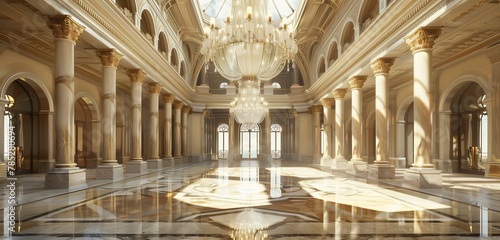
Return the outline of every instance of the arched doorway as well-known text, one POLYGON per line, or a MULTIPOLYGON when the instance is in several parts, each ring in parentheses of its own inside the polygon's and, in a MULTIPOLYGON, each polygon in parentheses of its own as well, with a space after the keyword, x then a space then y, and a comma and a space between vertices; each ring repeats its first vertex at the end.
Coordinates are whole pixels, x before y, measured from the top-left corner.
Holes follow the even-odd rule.
POLYGON ((405 123, 404 127, 405 131, 404 137, 405 143, 405 152, 406 166, 407 168, 411 167, 414 162, 414 110, 414 106, 413 101, 408 107, 405 113, 405 117, 404 119, 405 123))
POLYGON ((240 128, 240 153, 243 159, 255 159, 258 157, 259 151, 259 127, 257 124, 251 128, 247 128, 247 127, 242 125, 240 128))
POLYGON ((40 102, 35 90, 25 81, 18 79, 10 84, 5 94, 5 98, 10 102, 5 106, 4 117, 4 150, 8 151, 9 147, 9 143, 8 139, 10 134, 9 129, 12 129, 14 136, 14 141, 12 141, 14 148, 15 170, 16 174, 27 173, 32 173, 36 171, 38 160, 39 162, 39 152, 40 148, 38 139, 40 130, 39 121, 40 102))
POLYGON ((218 144, 217 146, 218 154, 218 158, 221 159, 226 159, 228 155, 229 151, 229 125, 225 123, 223 123, 218 126, 217 131, 217 140, 218 144))
POLYGON ((488 156, 488 116, 485 101, 486 96, 482 87, 478 84, 474 82, 467 82, 459 86, 452 99, 451 104, 451 120, 452 150, 452 158, 458 160, 458 171, 460 172, 484 174, 484 164, 487 160, 488 156))
POLYGON ((86 102, 91 102, 84 97, 80 97, 75 103, 74 114, 74 125, 75 149, 75 153, 74 160, 78 167, 83 168, 96 168, 97 163, 94 161, 96 157, 96 153, 92 152, 92 113, 89 104, 86 102))

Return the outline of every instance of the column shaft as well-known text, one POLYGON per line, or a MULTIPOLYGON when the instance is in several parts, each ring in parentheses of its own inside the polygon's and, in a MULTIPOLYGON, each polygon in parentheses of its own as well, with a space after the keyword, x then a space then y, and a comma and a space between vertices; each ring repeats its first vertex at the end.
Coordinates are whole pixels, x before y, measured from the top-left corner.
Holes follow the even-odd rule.
POLYGON ((375 108, 376 110, 376 135, 375 152, 376 154, 375 163, 388 163, 388 158, 387 154, 388 148, 388 139, 389 135, 388 130, 388 78, 390 66, 394 63, 394 58, 385 58, 383 59, 379 59, 372 63, 372 68, 375 74, 376 92, 375 108))
POLYGON ((321 157, 321 114, 323 110, 323 107, 319 105, 315 105, 317 106, 311 106, 310 111, 313 115, 313 122, 314 126, 313 135, 313 158, 317 158, 321 157))
POLYGON ((352 113, 351 119, 352 133, 352 157, 351 161, 362 161, 361 153, 362 147, 362 131, 361 133, 362 125, 362 89, 363 85, 366 80, 367 76, 354 76, 349 82, 351 86, 351 97, 352 109, 351 113, 352 113))
POLYGON ((333 94, 335 99, 335 160, 345 160, 344 153, 344 98, 347 90, 342 88, 343 89, 338 89, 334 90, 333 94))
POLYGON ((174 128, 173 130, 174 134, 173 151, 174 157, 180 157, 181 155, 181 109, 184 103, 180 102, 175 102, 174 105, 174 128))
POLYGON ((189 106, 184 106, 182 109, 182 137, 181 135, 182 141, 181 140, 182 145, 181 148, 182 156, 186 157, 187 155, 188 157, 187 136, 188 138, 188 114, 190 113, 191 109, 189 106))
POLYGON ((102 94, 103 115, 102 120, 103 144, 103 157, 102 164, 107 165, 113 165, 117 164, 116 155, 116 74, 117 66, 122 57, 121 55, 117 54, 114 50, 110 49, 111 50, 98 50, 96 55, 101 59, 102 67, 102 79, 103 83, 102 94))
POLYGON ((173 103, 175 99, 173 95, 169 94, 164 94, 163 97, 165 104, 165 134, 164 138, 165 138, 164 142, 165 146, 165 154, 164 158, 168 159, 172 158, 172 103, 173 103))
POLYGON ((144 72, 139 69, 129 69, 127 72, 129 75, 131 83, 131 117, 131 129, 130 133, 131 143, 131 162, 136 161, 142 161, 142 116, 141 112, 142 108, 142 86, 145 76, 144 72))
POLYGON ((150 95, 150 127, 149 125, 150 133, 150 159, 159 159, 159 96, 162 89, 162 85, 157 83, 152 83, 149 85, 150 95))

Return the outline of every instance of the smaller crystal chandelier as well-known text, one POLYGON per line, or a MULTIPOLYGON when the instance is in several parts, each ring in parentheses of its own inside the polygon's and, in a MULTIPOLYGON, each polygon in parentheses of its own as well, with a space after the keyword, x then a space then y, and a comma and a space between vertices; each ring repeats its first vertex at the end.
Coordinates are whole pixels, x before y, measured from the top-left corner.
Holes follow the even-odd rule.
POLYGON ((260 123, 267 115, 269 111, 267 107, 267 102, 265 102, 263 97, 260 96, 260 92, 259 81, 250 79, 251 80, 240 80, 239 83, 238 97, 231 103, 230 113, 234 114, 236 121, 241 124, 248 129, 254 128, 256 124, 260 123))

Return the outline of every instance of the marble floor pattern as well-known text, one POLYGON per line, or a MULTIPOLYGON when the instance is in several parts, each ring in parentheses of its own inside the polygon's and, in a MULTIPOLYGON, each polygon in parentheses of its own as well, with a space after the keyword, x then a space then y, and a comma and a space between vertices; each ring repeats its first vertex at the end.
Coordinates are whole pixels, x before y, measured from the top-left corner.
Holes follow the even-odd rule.
POLYGON ((396 180, 377 181, 351 175, 312 164, 282 160, 267 162, 253 160, 235 161, 220 160, 216 161, 187 162, 142 175, 125 174, 125 179, 117 181, 96 180, 91 169, 87 171, 88 187, 72 190, 46 190, 43 186, 43 175, 20 175, 3 182, 4 187, 0 197, 1 210, 4 218, 1 224, 6 239, 482 239, 500 239, 500 180, 467 174, 443 174, 443 188, 421 190, 402 188, 402 170, 398 168, 396 180), (15 219, 14 233, 9 237, 9 222, 15 219), (11 182, 15 182, 15 190, 9 189, 11 182), (15 199, 15 204, 11 204, 10 199, 15 199))

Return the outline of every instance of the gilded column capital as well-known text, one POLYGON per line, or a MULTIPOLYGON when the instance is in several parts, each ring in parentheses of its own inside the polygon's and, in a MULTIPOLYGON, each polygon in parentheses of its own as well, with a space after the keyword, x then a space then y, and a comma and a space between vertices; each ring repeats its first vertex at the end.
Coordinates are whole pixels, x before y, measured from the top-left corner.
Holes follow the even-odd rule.
POLYGON ((101 59, 101 62, 103 66, 108 66, 117 67, 119 63, 123 56, 115 51, 115 49, 97 49, 96 52, 97 56, 101 59))
POLYGON ((414 52, 421 49, 428 48, 432 48, 434 44, 435 39, 437 39, 441 33, 442 29, 441 27, 421 27, 411 34, 405 38, 406 43, 410 46, 412 52, 414 52))
POLYGON ((183 106, 181 110, 183 114, 184 113, 189 113, 190 112, 192 108, 190 106, 184 105, 186 106, 183 106))
POLYGON ((52 34, 57 38, 63 38, 68 39, 75 42, 85 29, 85 27, 77 23, 68 15, 58 15, 54 16, 45 16, 45 21, 49 27, 52 31, 52 34))
POLYGON ((290 108, 289 113, 290 118, 294 118, 298 116, 297 110, 295 109, 291 109, 290 108))
POLYGON ((313 105, 315 106, 311 106, 309 109, 309 110, 312 114, 317 113, 322 113, 323 111, 323 106, 319 105, 313 105))
POLYGON ((202 116, 205 118, 209 118, 210 114, 210 110, 206 109, 203 109, 202 112, 202 116))
POLYGON ((323 107, 332 107, 334 103, 334 99, 332 98, 324 98, 326 99, 321 99, 321 104, 322 102, 323 107))
POLYGON ((174 109, 177 109, 175 110, 180 109, 178 110, 183 109, 181 108, 185 105, 180 101, 175 100, 173 103, 174 109))
POLYGON ((347 90, 346 88, 340 88, 333 90, 332 93, 335 99, 343 99, 345 97, 347 90))
POLYGON ((358 76, 353 76, 349 81, 349 83, 351 87, 351 89, 359 89, 363 87, 365 80, 366 82, 367 76, 365 75, 356 75, 358 76))
POLYGON ((143 83, 144 79, 145 79, 146 75, 142 70, 143 69, 127 69, 127 74, 129 77, 131 82, 134 82, 143 83))
POLYGON ((380 58, 371 63, 371 67, 374 72, 375 75, 385 73, 389 73, 390 67, 394 64, 395 60, 395 58, 380 58))
POLYGON ((150 94, 160 94, 162 90, 163 86, 159 83, 153 82, 155 83, 149 83, 148 85, 150 94))
POLYGON ((162 94, 162 97, 165 103, 170 103, 170 104, 174 102, 175 100, 175 96, 172 94, 168 93, 166 94, 162 94))

